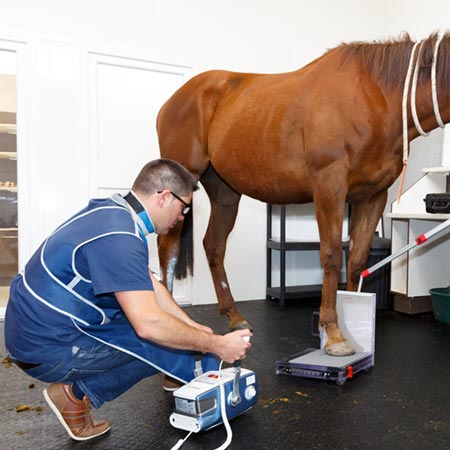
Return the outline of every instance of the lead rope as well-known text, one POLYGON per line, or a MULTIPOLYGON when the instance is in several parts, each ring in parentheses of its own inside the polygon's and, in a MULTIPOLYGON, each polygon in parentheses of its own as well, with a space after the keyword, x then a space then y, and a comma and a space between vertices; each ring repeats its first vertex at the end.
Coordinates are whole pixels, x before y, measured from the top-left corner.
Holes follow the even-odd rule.
POLYGON ((407 101, 411 75, 414 57, 416 48, 419 43, 415 43, 412 49, 403 91, 402 108, 403 139, 403 165, 398 192, 397 193, 397 203, 399 203, 403 187, 403 184, 406 170, 408 155, 409 146, 408 137, 407 114, 407 101))
MULTIPOLYGON (((397 197, 397 203, 399 203, 403 188, 403 184, 406 170, 409 151, 408 131, 407 120, 407 104, 409 87, 415 51, 419 42, 414 44, 411 53, 410 60, 404 86, 402 106, 403 134, 403 165, 397 197)), ((437 95, 436 80, 436 70, 439 46, 446 32, 441 32, 437 37, 434 48, 431 72, 431 90, 433 109, 437 123, 441 129, 445 127, 440 115, 437 95)), ((415 126, 418 132, 423 136, 428 136, 430 132, 425 132, 422 128, 419 121, 416 108, 416 91, 418 76, 420 65, 420 54, 424 43, 422 41, 416 61, 413 79, 411 89, 411 110, 415 126)))
POLYGON ((438 53, 439 46, 445 34, 442 30, 439 35, 435 44, 434 52, 433 57, 433 62, 431 74, 432 87, 432 91, 433 107, 436 119, 438 124, 440 128, 445 128, 445 125, 442 120, 440 114, 437 96, 436 81, 436 72, 438 53))
POLYGON ((420 45, 416 61, 414 73, 412 82, 411 91, 410 101, 411 105, 411 111, 413 118, 415 126, 420 135, 424 136, 424 137, 428 136, 430 132, 425 132, 421 126, 418 117, 416 107, 416 92, 420 63, 419 63, 423 45, 424 45, 424 40, 420 45))

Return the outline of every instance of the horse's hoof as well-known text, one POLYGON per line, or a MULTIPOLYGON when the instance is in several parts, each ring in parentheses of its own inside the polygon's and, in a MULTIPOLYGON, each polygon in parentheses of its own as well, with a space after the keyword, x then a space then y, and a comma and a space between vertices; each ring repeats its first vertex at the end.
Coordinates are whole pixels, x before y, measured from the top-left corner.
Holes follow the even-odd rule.
POLYGON ((248 329, 251 331, 253 331, 251 326, 250 325, 246 320, 243 320, 234 325, 230 325, 230 330, 233 331, 240 330, 244 330, 248 329))
POLYGON ((343 342, 338 342, 325 347, 325 351, 327 355, 334 356, 348 356, 352 355, 356 352, 355 351, 346 341, 341 341, 343 342))

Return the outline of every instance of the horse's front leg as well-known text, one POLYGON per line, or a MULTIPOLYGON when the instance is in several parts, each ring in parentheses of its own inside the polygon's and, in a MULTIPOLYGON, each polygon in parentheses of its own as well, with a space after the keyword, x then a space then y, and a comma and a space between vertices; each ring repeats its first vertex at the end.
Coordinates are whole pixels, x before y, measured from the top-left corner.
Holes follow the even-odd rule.
POLYGON ((324 273, 323 278, 322 296, 320 312, 320 325, 326 330, 328 339, 324 347, 327 354, 334 356, 344 356, 353 354, 355 350, 349 345, 339 329, 336 307, 336 299, 338 284, 342 266, 342 226, 344 217, 346 189, 337 185, 338 177, 334 175, 327 178, 327 182, 316 186, 314 193, 314 200, 320 236, 320 257, 324 273))
POLYGON ((378 223, 386 204, 387 196, 387 192, 383 192, 370 200, 365 200, 361 202, 352 202, 352 209, 350 239, 349 258, 347 266, 347 289, 353 291, 357 290, 361 272, 366 266, 370 251, 371 242, 378 223))

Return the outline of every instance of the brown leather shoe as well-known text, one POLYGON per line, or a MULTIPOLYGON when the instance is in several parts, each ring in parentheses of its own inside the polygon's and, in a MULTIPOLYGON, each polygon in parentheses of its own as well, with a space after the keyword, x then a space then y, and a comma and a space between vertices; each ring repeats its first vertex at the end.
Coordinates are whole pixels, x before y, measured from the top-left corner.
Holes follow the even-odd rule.
POLYGON ((164 374, 162 374, 163 378, 162 385, 163 389, 168 392, 173 392, 185 384, 181 382, 180 381, 169 376, 164 374))
POLYGON ((91 416, 91 402, 86 395, 82 401, 73 396, 71 384, 56 383, 51 385, 43 391, 44 397, 51 408, 72 439, 79 441, 83 441, 91 439, 101 435, 110 430, 110 425, 108 421, 94 421, 91 416))

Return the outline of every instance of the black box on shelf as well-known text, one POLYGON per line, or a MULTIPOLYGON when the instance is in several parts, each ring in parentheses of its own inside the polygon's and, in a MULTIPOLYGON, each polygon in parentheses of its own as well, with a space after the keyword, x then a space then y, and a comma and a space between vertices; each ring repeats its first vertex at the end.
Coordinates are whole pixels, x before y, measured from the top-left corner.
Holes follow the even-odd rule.
POLYGON ((431 193, 426 195, 424 199, 426 206, 426 213, 445 214, 450 213, 450 193, 431 193))

